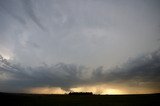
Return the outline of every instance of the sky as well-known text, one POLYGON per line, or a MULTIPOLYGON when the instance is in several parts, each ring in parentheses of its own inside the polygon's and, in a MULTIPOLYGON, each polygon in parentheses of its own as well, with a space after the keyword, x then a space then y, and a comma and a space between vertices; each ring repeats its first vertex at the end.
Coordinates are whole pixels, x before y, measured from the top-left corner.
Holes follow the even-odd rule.
POLYGON ((160 0, 0 0, 0 92, 14 92, 37 93, 59 93, 61 94, 72 91, 78 92, 83 91, 90 91, 97 94, 133 94, 156 93, 160 93, 160 14, 160 0))

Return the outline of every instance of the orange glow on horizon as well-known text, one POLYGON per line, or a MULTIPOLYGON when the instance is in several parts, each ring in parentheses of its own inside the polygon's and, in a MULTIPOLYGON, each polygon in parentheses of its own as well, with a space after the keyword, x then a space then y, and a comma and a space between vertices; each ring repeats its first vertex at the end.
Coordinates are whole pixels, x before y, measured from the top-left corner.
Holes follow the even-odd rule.
POLYGON ((116 94, 123 94, 125 93, 120 90, 116 89, 108 89, 106 90, 101 94, 107 94, 111 95, 116 94))
POLYGON ((30 93, 43 94, 62 94, 69 93, 71 91, 76 92, 91 92, 95 94, 99 94, 104 95, 106 94, 111 95, 129 94, 140 94, 155 93, 159 91, 145 88, 137 88, 123 87, 110 85, 100 84, 102 85, 98 85, 82 86, 70 88, 70 91, 64 91, 66 90, 64 90, 59 87, 41 87, 33 88, 26 91, 30 93))
POLYGON ((33 88, 28 90, 29 93, 44 94, 64 94, 67 92, 63 90, 59 87, 36 87, 38 88, 33 88))

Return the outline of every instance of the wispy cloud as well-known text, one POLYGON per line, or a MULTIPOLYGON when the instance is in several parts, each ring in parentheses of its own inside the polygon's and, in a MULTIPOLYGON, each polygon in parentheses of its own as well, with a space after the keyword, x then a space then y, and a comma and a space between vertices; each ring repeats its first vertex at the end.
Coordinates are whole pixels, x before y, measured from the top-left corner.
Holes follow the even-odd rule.
POLYGON ((14 4, 17 2, 13 2, 9 0, 4 0, 6 1, 2 0, 0 2, 0 8, 1 12, 3 12, 10 16, 19 22, 24 25, 25 23, 26 25, 26 20, 21 16, 19 15, 18 11, 14 11, 13 7, 12 9, 13 6, 9 6, 13 3, 14 4))
POLYGON ((35 24, 36 22, 36 25, 40 28, 44 30, 44 26, 42 24, 40 20, 36 15, 34 11, 34 9, 32 3, 34 3, 30 0, 24 0, 22 1, 24 9, 29 16, 32 20, 35 24))

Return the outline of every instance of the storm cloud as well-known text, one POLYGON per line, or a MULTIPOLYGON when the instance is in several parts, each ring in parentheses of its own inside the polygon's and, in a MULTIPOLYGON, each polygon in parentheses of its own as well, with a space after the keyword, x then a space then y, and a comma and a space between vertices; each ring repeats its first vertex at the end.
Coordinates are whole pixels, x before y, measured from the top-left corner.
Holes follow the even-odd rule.
POLYGON ((88 68, 84 66, 79 66, 72 64, 67 64, 61 63, 48 67, 50 66, 43 66, 34 68, 30 67, 22 67, 19 65, 13 65, 13 66, 1 59, 1 68, 0 66, 1 77, 5 77, 6 79, 1 80, 0 85, 0 87, 2 91, 18 92, 23 92, 27 89, 35 87, 59 87, 63 89, 63 90, 70 91, 70 88, 83 85, 91 85, 101 83, 119 83, 121 82, 125 84, 129 84, 136 87, 141 86, 140 83, 143 83, 143 85, 148 83, 151 85, 146 85, 152 88, 155 88, 160 89, 159 85, 156 84, 160 82, 160 50, 158 50, 154 52, 140 57, 132 60, 130 60, 121 66, 108 70, 104 70, 102 66, 95 69, 94 69, 90 75, 86 74, 87 72, 88 74, 88 68))
POLYGON ((86 85, 105 84, 113 83, 114 84, 124 84, 128 86, 150 88, 159 89, 160 78, 158 77, 160 73, 160 46, 160 29, 160 4, 159 0, 136 0, 138 1, 130 0, 83 0, 36 0, 0 0, 0 54, 2 55, 0 58, 0 91, 25 92, 27 89, 39 87, 59 87, 67 91, 74 87, 86 85))
POLYGON ((114 81, 119 83, 120 82, 124 82, 128 83, 128 82, 132 83, 132 81, 143 82, 153 82, 151 83, 158 82, 159 84, 160 78, 159 79, 160 71, 160 50, 158 50, 154 52, 146 55, 141 56, 134 59, 128 60, 127 62, 122 65, 121 65, 109 70, 108 71, 103 69, 103 67, 100 67, 96 69, 93 73, 93 77, 92 78, 96 81, 103 82, 107 82, 114 81))

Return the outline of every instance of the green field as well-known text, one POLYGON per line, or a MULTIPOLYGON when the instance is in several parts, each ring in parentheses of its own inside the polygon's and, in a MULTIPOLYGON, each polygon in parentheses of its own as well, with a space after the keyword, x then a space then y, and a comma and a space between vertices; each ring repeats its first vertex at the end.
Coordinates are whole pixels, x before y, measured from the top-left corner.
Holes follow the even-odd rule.
POLYGON ((27 94, 18 94, 4 93, 0 93, 0 98, 2 106, 10 105, 11 106, 147 106, 160 106, 160 94, 156 94, 140 95, 45 95, 27 94))

